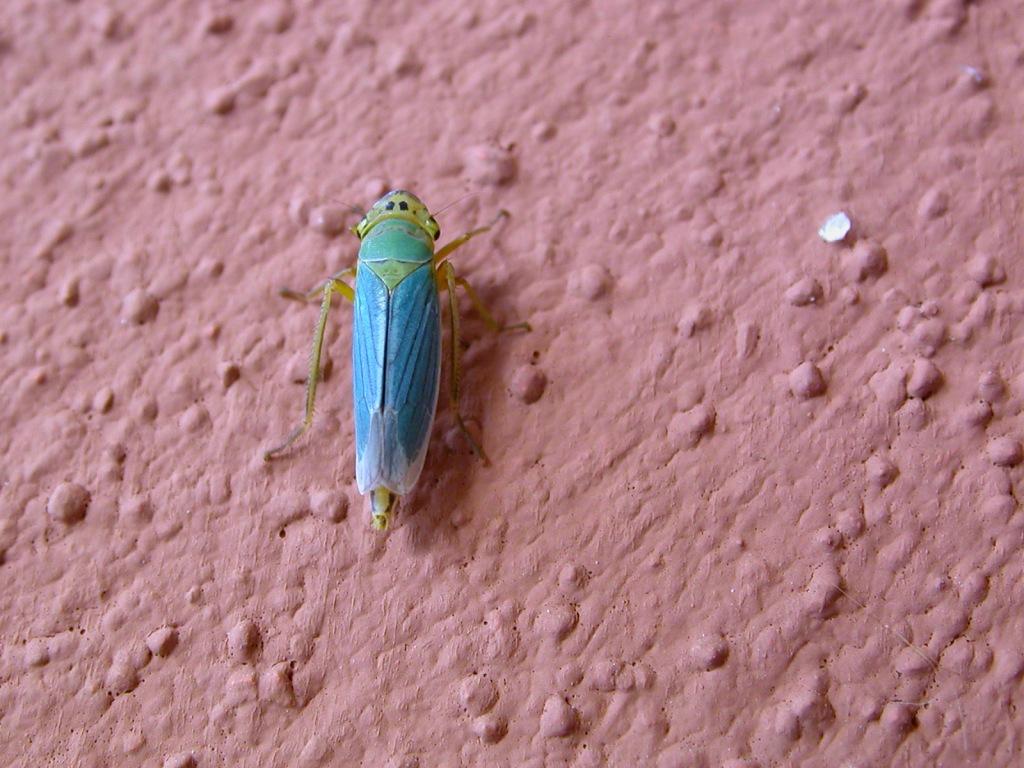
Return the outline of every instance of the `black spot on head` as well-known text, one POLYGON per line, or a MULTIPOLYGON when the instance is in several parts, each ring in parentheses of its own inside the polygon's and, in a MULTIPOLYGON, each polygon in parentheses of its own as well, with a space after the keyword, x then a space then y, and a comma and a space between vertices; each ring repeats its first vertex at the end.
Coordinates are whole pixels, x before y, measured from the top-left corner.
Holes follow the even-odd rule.
POLYGON ((407 211, 408 209, 408 203, 405 201, 400 201, 399 206, 400 210, 407 211))
POLYGON ((386 206, 387 211, 388 210, 393 210, 395 206, 395 205, 394 201, 389 201, 386 206))

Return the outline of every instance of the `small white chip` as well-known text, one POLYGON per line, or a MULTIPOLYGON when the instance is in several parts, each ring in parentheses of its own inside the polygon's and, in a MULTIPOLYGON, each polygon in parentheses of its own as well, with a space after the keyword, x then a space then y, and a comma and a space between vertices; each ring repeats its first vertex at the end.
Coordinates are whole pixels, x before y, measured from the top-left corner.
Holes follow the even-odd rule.
POLYGON ((966 65, 961 67, 964 74, 976 85, 980 87, 986 85, 988 81, 988 79, 984 72, 973 66, 966 65))
POLYGON ((826 242, 833 243, 842 241, 848 234, 851 228, 851 221, 847 214, 843 212, 838 212, 828 217, 818 231, 820 237, 826 242))

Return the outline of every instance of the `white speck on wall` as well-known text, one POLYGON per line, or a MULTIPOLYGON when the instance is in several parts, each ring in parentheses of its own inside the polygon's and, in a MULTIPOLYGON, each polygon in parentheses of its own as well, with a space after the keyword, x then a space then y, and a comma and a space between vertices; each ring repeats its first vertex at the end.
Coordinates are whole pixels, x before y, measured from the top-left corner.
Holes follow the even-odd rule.
POLYGON ((850 231, 852 226, 849 216, 844 212, 838 212, 828 217, 819 229, 818 234, 825 242, 834 243, 843 241, 850 231))
POLYGON ((977 68, 969 65, 965 65, 961 67, 964 74, 977 85, 982 86, 987 84, 987 77, 984 72, 977 68))

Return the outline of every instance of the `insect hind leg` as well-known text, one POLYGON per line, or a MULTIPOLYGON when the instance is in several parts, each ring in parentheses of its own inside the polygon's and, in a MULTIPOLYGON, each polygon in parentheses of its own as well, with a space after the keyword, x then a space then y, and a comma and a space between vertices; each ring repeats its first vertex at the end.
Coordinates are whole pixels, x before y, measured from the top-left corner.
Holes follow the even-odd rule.
POLYGON ((450 313, 451 347, 449 377, 449 403, 459 429, 465 437, 471 448, 485 466, 490 466, 490 460, 483 448, 467 428, 460 409, 461 391, 461 350, 460 317, 456 292, 457 279, 452 264, 445 262, 438 267, 448 292, 450 313))

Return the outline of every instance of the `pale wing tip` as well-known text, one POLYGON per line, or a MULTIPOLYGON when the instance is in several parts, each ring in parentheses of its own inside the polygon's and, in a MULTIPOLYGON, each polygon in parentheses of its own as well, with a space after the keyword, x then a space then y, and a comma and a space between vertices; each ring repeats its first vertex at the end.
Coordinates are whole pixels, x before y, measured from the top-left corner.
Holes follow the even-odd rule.
POLYGON ((407 494, 416 483, 423 469, 429 443, 429 435, 417 449, 416 454, 410 458, 398 438, 397 421, 394 411, 388 411, 382 414, 380 410, 374 410, 371 414, 366 445, 356 455, 356 479, 359 492, 364 495, 376 488, 384 487, 399 495, 407 494))
POLYGON ((398 437, 397 414, 392 410, 386 410, 384 417, 384 442, 387 468, 386 477, 386 485, 399 494, 406 494, 411 488, 405 481, 408 469, 408 460, 398 437))
POLYGON ((371 412, 369 428, 366 442, 361 451, 357 450, 356 465, 356 472, 357 488, 361 494, 365 494, 374 488, 384 484, 384 466, 382 459, 384 452, 384 434, 382 414, 376 409, 371 412))

